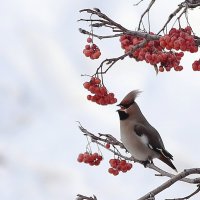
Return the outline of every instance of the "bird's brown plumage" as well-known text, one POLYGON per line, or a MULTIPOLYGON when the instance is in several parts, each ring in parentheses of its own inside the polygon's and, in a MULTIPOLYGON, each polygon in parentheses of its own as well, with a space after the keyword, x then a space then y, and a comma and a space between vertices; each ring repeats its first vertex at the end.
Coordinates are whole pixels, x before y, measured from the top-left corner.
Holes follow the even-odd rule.
POLYGON ((175 170, 177 170, 171 161, 173 157, 165 148, 163 142, 157 130, 152 126, 150 124, 146 119, 142 113, 139 107, 135 101, 136 98, 140 92, 139 90, 134 90, 127 94, 124 98, 119 105, 122 108, 118 111, 120 118, 120 125, 121 139, 124 145, 127 149, 132 155, 134 157, 139 160, 144 161, 153 160, 151 159, 157 158, 159 159, 175 170))

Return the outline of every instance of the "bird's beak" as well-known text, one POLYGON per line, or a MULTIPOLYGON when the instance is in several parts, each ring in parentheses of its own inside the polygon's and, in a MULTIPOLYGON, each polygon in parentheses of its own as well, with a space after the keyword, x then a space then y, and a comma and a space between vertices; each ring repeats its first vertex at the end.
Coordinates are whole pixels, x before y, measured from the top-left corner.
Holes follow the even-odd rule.
POLYGON ((124 107, 120 104, 116 105, 120 107, 121 108, 116 111, 122 111, 126 112, 126 108, 124 107))

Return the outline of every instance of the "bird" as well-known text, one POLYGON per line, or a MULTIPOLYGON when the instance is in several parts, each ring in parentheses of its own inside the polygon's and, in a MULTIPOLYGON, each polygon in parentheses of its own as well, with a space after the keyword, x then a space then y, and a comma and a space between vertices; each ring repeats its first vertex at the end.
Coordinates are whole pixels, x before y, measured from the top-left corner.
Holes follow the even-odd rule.
POLYGON ((117 111, 119 115, 120 123, 120 134, 122 143, 133 158, 141 162, 146 167, 148 163, 153 163, 153 159, 156 158, 160 160, 177 172, 177 170, 173 163, 172 164, 173 157, 165 148, 164 144, 160 135, 156 129, 150 124, 142 113, 138 105, 135 100, 142 91, 136 90, 132 90, 134 91, 129 92, 117 106, 121 107, 117 111))

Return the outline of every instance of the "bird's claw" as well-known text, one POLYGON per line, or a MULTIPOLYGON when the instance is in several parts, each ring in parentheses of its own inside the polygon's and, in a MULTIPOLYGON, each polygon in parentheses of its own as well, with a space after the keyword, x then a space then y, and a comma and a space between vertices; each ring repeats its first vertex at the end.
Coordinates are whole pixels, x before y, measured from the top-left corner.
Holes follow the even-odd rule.
POLYGON ((145 161, 141 161, 141 165, 142 163, 146 169, 147 165, 153 163, 153 161, 151 160, 147 160, 145 161))

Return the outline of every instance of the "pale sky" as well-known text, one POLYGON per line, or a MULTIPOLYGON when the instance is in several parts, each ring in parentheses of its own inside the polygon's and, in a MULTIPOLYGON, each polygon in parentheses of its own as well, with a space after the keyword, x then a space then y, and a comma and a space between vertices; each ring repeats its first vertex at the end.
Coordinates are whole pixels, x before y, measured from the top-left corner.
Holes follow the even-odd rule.
MULTIPOLYGON (((106 172, 109 167, 108 160, 114 156, 102 149, 105 158, 99 168, 77 163, 76 159, 79 153, 84 152, 87 141, 79 130, 76 121, 80 121, 84 127, 95 133, 99 132, 112 134, 119 139, 119 122, 116 105, 101 107, 86 100, 87 91, 83 89, 82 84, 88 79, 79 75, 84 74, 92 74, 103 59, 121 55, 123 52, 117 39, 100 41, 96 39, 95 41, 102 51, 101 60, 92 61, 82 55, 82 51, 86 43, 86 37, 78 32, 79 27, 87 28, 86 24, 76 21, 86 15, 77 12, 84 8, 99 8, 109 16, 126 27, 135 30, 142 12, 146 5, 146 0, 139 7, 133 7, 134 1, 112 0, 105 2, 98 0, 71 1, 67 0, 10 0, 1 2, 0 11, 0 56, 0 150, 0 200, 72 200, 79 193, 89 196, 95 194, 99 200, 136 199, 163 183, 168 178, 155 177, 154 172, 136 163, 130 172, 115 177, 106 172)), ((137 101, 144 114, 152 125, 159 131, 167 149, 174 157, 174 163, 179 171, 188 168, 199 167, 200 162, 198 158, 200 134, 199 114, 200 110, 200 72, 193 72, 191 68, 192 62, 199 58, 199 53, 195 54, 186 54, 181 64, 186 68, 181 72, 173 72, 156 75, 152 67, 144 63, 140 63, 128 58, 115 64, 105 77, 105 82, 108 88, 115 93, 119 101, 130 91, 134 89, 139 89, 143 91, 137 101)), ((158 0, 150 15, 152 31, 158 31, 169 15, 180 1, 174 1, 170 2, 158 0)), ((181 197, 190 193, 197 188, 182 183, 176 185, 159 195, 157 199, 181 197)), ((199 20, 199 10, 189 12, 189 19, 196 34, 200 35, 199 20)), ((173 172, 169 167, 158 161, 154 162, 165 171, 173 172)), ((96 144, 92 149, 97 150, 96 144)), ((199 199, 198 195, 192 199, 199 199)))

